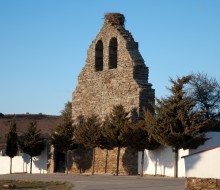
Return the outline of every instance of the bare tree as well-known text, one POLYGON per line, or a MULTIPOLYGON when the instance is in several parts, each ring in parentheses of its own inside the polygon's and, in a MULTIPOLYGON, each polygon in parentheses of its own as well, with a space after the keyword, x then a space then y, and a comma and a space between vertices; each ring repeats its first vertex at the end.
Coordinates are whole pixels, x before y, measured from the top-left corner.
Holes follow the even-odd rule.
POLYGON ((195 110, 199 111, 203 111, 203 114, 201 118, 203 120, 210 120, 210 121, 204 130, 206 131, 213 130, 220 130, 220 85, 216 79, 211 77, 208 77, 208 75, 203 73, 196 73, 198 74, 193 74, 190 83, 188 91, 190 96, 195 100, 196 104, 195 110))

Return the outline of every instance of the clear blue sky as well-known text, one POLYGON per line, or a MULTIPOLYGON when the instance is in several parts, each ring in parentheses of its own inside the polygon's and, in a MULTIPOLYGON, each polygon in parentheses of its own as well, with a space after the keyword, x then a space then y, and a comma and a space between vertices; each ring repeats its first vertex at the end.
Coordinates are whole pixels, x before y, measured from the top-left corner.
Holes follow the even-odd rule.
POLYGON ((173 77, 186 75, 192 72, 204 72, 220 81, 220 0, 174 0, 0 0, 0 112, 5 114, 34 113, 54 114, 58 115, 66 102, 71 99, 72 93, 76 87, 78 75, 85 63, 88 47, 95 38, 102 26, 104 21, 104 14, 110 12, 119 12, 125 15, 126 19, 126 27, 132 34, 134 38, 139 44, 139 50, 149 68, 150 74, 149 79, 156 91, 156 97, 164 96, 168 93, 166 86, 170 86, 169 77, 173 77))

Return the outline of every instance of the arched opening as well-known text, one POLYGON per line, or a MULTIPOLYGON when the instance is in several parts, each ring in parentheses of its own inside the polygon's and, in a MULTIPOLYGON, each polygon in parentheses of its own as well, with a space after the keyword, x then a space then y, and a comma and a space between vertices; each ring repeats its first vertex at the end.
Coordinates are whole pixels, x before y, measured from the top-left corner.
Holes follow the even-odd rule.
POLYGON ((117 68, 117 46, 118 46, 117 42, 117 38, 113 38, 110 40, 109 47, 109 69, 112 69, 117 68))
POLYGON ((102 71, 103 69, 103 44, 101 40, 99 40, 96 45, 95 50, 95 71, 102 71))

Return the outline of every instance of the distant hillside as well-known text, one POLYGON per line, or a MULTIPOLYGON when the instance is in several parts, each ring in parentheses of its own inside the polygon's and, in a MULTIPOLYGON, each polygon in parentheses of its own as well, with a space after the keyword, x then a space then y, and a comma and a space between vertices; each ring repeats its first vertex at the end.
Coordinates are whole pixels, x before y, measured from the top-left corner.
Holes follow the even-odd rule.
POLYGON ((51 115, 39 114, 5 114, 7 115, 2 114, 0 117, 0 119, 9 119, 9 120, 14 118, 15 117, 17 119, 29 119, 36 120, 48 118, 47 119, 55 118, 59 118, 60 116, 51 115))
POLYGON ((8 132, 9 128, 9 121, 15 117, 16 119, 17 128, 17 132, 19 136, 26 131, 27 128, 30 122, 35 121, 37 122, 38 129, 40 129, 44 137, 49 137, 49 136, 54 128, 57 126, 60 121, 60 116, 49 115, 41 114, 9 114, 5 115, 1 114, 0 117, 0 147, 4 146, 4 145, 6 141, 6 136, 8 132))

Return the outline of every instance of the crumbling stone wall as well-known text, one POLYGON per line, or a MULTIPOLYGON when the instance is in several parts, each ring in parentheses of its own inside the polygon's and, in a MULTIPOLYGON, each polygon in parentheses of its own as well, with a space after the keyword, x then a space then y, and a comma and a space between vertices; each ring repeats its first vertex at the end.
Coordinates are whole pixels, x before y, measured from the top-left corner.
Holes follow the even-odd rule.
MULTIPOLYGON (((105 21, 103 26, 93 42, 88 49, 86 63, 78 77, 78 84, 72 96, 72 108, 73 120, 75 121, 78 116, 82 115, 86 117, 92 114, 97 114, 102 119, 111 112, 114 105, 122 104, 127 111, 130 111, 136 107, 137 113, 137 117, 140 117, 143 112, 143 108, 147 106, 149 102, 154 102, 155 95, 151 85, 148 81, 148 68, 145 64, 143 59, 138 50, 138 43, 134 41, 133 37, 129 31, 125 29, 124 25, 125 17, 121 14, 115 13, 105 14, 105 21)), ((116 149, 108 152, 108 161, 106 166, 106 150, 97 149, 96 150, 97 153, 96 158, 95 173, 114 173, 116 165, 116 157, 117 153, 116 149)), ((120 174, 137 174, 138 162, 138 158, 137 151, 127 149, 123 149, 121 153, 120 174)), ((85 166, 84 172, 90 172, 92 166, 88 167, 89 161, 85 163, 80 161, 89 160, 91 157, 91 151, 84 152, 85 160, 76 149, 73 153, 73 164, 70 170, 73 172, 79 172, 79 165, 85 166), (77 158, 80 162, 77 165, 77 158)))
POLYGON ((80 115, 88 116, 92 113, 96 114, 103 118, 109 113, 111 112, 113 105, 122 104, 128 112, 134 108, 137 108, 138 114, 145 107, 148 101, 154 101, 154 90, 150 87, 152 86, 148 81, 148 69, 145 64, 143 59, 138 50, 138 43, 135 42, 130 32, 124 28, 124 16, 120 14, 108 14, 101 30, 88 49, 87 55, 86 64, 79 75, 78 80, 78 84, 73 94, 72 100, 73 110, 73 119, 76 119, 80 115), (117 59, 113 57, 117 55, 117 59), (116 60, 116 67, 114 61, 116 60))

